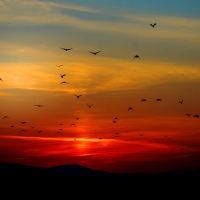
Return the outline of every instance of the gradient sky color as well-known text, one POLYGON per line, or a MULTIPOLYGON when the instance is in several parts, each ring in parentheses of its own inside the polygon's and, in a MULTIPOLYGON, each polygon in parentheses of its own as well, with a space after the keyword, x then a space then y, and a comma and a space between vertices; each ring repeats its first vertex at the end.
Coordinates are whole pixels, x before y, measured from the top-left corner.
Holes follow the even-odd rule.
POLYGON ((4 81, 0 81, 0 162, 13 162, 37 166, 50 167, 62 164, 79 164, 96 169, 120 173, 149 173, 197 169, 200 165, 200 120, 193 115, 200 115, 200 69, 199 65, 200 61, 200 2, 196 0, 189 1, 179 0, 158 1, 136 0, 106 0, 98 1, 94 0, 58 1, 20 0, 0 0, 0 78, 4 81), (59 47, 72 48, 69 52, 64 51, 59 47), (88 51, 102 51, 95 56, 88 51), (76 98, 74 94, 83 94, 80 98, 76 98), (149 24, 157 22, 153 29, 149 24), (133 60, 136 54, 142 58, 133 60), (113 123, 114 117, 118 117, 117 123, 113 123), (156 98, 161 98, 163 102, 157 102, 156 98), (62 79, 59 74, 67 74, 62 79), (70 84, 60 84, 63 80, 70 84), (86 104, 94 104, 90 109, 86 104), (145 98, 147 102, 140 102, 145 98), (23 120, 28 123, 22 125, 23 120), (127 111, 130 106, 133 110, 127 111), (46 105, 39 107, 33 105, 46 105), (183 99, 183 104, 178 103, 183 99), (189 118, 186 113, 191 114, 189 118))

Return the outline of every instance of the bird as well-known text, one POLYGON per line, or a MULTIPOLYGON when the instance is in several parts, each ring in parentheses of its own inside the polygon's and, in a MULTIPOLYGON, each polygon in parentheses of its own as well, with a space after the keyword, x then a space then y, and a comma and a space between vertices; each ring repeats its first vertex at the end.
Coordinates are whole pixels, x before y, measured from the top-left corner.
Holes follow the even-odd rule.
POLYGON ((55 67, 60 67, 64 65, 58 65, 55 67))
POLYGON ((138 134, 142 137, 144 134, 138 134))
POLYGON ((23 129, 19 132, 28 132, 24 129, 23 129))
POLYGON ((133 59, 133 60, 137 58, 140 59, 139 55, 135 55, 133 59))
POLYGON ((115 117, 114 120, 118 120, 118 117, 115 117))
POLYGON ((33 105, 39 107, 44 107, 46 105, 33 105))
POLYGON ((91 53, 95 55, 101 52, 101 49, 100 51, 94 52, 88 51, 91 53))
POLYGON ((156 23, 152 24, 149 25, 152 26, 154 28, 156 25, 156 23))
POLYGON ((183 147, 179 147, 180 150, 184 150, 184 148, 183 147))
POLYGON ((199 115, 195 114, 197 115, 194 115, 194 117, 199 118, 199 115))
POLYGON ((14 124, 13 126, 12 124, 10 128, 15 128, 14 124))
POLYGON ((72 50, 72 48, 64 48, 60 47, 60 49, 62 49, 66 51, 72 50))
POLYGON ((26 121, 22 121, 24 122, 20 122, 23 124, 28 123, 26 121))
POLYGON ((11 117, 5 116, 1 119, 11 119, 9 118, 11 117))
POLYGON ((69 126, 75 126, 75 127, 77 126, 73 123, 69 126))
POLYGON ((145 99, 141 99, 141 102, 146 101, 148 100, 145 99))
POLYGON ((133 110, 132 106, 131 108, 130 106, 128 109, 129 112, 129 110, 133 110))
POLYGON ((3 82, 2 78, 0 78, 0 82, 1 80, 3 82))
POLYGON ((81 119, 77 117, 76 120, 77 120, 81 119))
POLYGON ((36 126, 30 126, 31 129, 32 127, 32 129, 36 126))
POLYGON ((117 123, 117 121, 115 120, 113 120, 113 123, 117 123))
POLYGON ((75 95, 74 93, 74 97, 75 96, 79 99, 82 95, 83 94, 79 95, 75 95))
POLYGON ((59 84, 70 84, 68 82, 64 81, 59 84))
POLYGON ((89 105, 90 104, 87 104, 88 108, 90 108, 94 105, 93 104, 89 105))
POLYGON ((60 128, 59 131, 62 131, 64 129, 60 128))
POLYGON ((158 99, 155 101, 162 101, 162 99, 158 99))
POLYGON ((178 102, 181 104, 183 103, 183 100, 178 102))
POLYGON ((59 131, 57 131, 56 134, 63 134, 59 131))
POLYGON ((102 138, 99 138, 99 140, 102 140, 102 138))
POLYGON ((36 131, 39 133, 40 133, 43 131, 41 130, 36 131))
POLYGON ((65 74, 60 74, 61 78, 62 78, 67 75, 65 74))
POLYGON ((57 124, 61 126, 62 125, 64 124, 59 123, 61 124, 57 124))
POLYGON ((186 115, 189 117, 192 115, 187 113, 186 115))

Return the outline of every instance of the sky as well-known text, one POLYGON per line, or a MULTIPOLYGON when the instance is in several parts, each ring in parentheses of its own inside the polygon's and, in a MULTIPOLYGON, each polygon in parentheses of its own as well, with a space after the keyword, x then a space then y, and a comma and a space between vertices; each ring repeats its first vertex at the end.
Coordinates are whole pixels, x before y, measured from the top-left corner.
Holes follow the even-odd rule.
POLYGON ((154 0, 150 1, 144 0, 98 0, 57 0, 42 1, 36 0, 0 0, 0 125, 0 162, 17 163, 43 167, 52 167, 65 164, 78 164, 95 169, 118 173, 155 173, 173 171, 193 170, 200 168, 200 118, 194 116, 200 115, 200 69, 199 65, 200 61, 200 2, 196 0, 170 0, 164 1, 154 0), (156 23, 154 29, 150 24, 156 23), (74 95, 82 95, 79 99, 74 95), (99 52, 95 55, 89 52, 99 52), (66 51, 61 48, 72 49, 66 51), (134 59, 136 54, 140 57, 134 59))

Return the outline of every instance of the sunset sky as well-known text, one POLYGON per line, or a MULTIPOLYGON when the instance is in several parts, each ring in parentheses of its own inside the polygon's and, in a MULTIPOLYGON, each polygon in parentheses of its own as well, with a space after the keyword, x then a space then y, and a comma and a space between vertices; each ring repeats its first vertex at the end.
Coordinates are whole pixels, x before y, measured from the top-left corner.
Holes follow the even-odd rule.
POLYGON ((200 113, 200 0, 168 0, 100 0, 48 0, 0 0, 0 130, 0 162, 17 163, 45 167, 51 167, 63 164, 78 164, 95 169, 121 173, 150 173, 196 169, 200 167, 200 118, 194 117, 200 113), (97 55, 92 55, 89 51, 95 52, 100 51, 97 55), (73 48, 66 52, 62 48, 73 48), (134 59, 134 55, 139 55, 140 59, 134 59), (74 95, 82 95, 79 99, 74 95), (149 25, 156 23, 154 28, 149 25), (130 106, 134 110, 127 110, 130 106), (43 105, 41 108, 35 105, 43 105))

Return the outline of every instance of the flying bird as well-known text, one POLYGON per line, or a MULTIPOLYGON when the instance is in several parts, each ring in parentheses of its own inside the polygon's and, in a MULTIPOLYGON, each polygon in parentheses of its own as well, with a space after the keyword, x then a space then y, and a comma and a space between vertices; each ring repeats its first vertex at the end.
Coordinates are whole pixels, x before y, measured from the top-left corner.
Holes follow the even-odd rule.
POLYGON ((19 132, 28 132, 24 129, 23 129, 19 132))
POLYGON ((12 124, 10 128, 15 128, 14 124, 13 126, 12 124))
POLYGON ((117 123, 117 121, 115 120, 113 120, 113 123, 117 123))
POLYGON ((194 115, 194 117, 199 118, 199 115, 194 115))
POLYGON ((11 117, 5 116, 1 119, 11 119, 9 118, 11 117))
POLYGON ((32 129, 36 126, 30 126, 31 129, 32 127, 32 129))
POLYGON ((192 115, 187 113, 186 115, 189 117, 192 115))
POLYGON ((58 65, 55 67, 60 67, 64 65, 58 65))
POLYGON ((90 104, 87 104, 88 108, 90 108, 94 105, 93 104, 89 105, 90 104))
POLYGON ((65 74, 60 74, 61 78, 62 78, 67 75, 65 74))
POLYGON ((57 131, 56 134, 63 134, 59 131, 57 131))
POLYGON ((149 25, 152 26, 154 28, 156 25, 156 23, 152 24, 149 25))
POLYGON ((69 126, 75 126, 75 127, 77 126, 73 123, 69 126))
POLYGON ((135 55, 133 59, 133 60, 138 58, 139 59, 140 59, 139 55, 135 55))
POLYGON ((57 124, 61 126, 62 125, 64 124, 59 123, 61 124, 57 124))
POLYGON ((183 103, 183 100, 178 102, 181 104, 183 103))
POLYGON ((162 99, 158 99, 155 101, 162 101, 162 99))
POLYGON ((68 82, 64 81, 59 84, 70 84, 68 82))
POLYGON ((134 108, 130 107, 129 106, 128 111, 133 110, 133 109, 134 108))
POLYGON ((2 78, 0 78, 0 82, 1 80, 3 82, 2 78))
POLYGON ((118 117, 115 117, 114 120, 118 120, 118 117))
POLYGON ((102 140, 102 138, 99 138, 99 140, 102 140))
POLYGON ((41 130, 36 131, 39 133, 40 133, 43 131, 41 130))
POLYGON ((72 50, 72 48, 64 48, 60 47, 60 49, 62 49, 66 51, 72 50))
POLYGON ((94 52, 89 51, 90 53, 95 55, 101 52, 101 49, 100 51, 94 52))
POLYGON ((144 134, 138 134, 142 137, 144 134))
POLYGON ((141 102, 146 101, 148 100, 145 99, 141 99, 141 102))
POLYGON ((24 124, 26 123, 28 123, 24 121, 20 123, 24 124))
POLYGON ((39 107, 44 107, 46 105, 33 105, 39 107))
POLYGON ((74 97, 75 96, 79 99, 82 95, 83 94, 79 95, 75 95, 74 93, 74 97))
POLYGON ((76 118, 76 120, 79 120, 81 118, 76 118))

